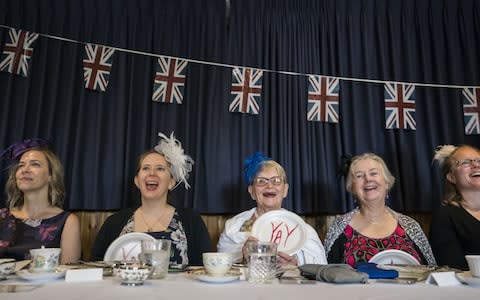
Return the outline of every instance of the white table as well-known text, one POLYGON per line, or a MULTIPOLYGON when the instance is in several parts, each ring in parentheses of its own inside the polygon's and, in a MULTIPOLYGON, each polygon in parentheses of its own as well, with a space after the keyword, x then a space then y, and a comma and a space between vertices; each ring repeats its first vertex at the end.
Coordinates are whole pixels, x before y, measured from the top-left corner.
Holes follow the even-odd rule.
MULTIPOLYGON (((66 299, 77 300, 113 299, 118 300, 177 300, 186 299, 190 300, 205 299, 240 300, 255 300, 270 299, 279 300, 286 299, 290 300, 317 299, 349 300, 356 299, 396 299, 400 300, 413 299, 456 299, 480 299, 480 288, 466 286, 440 287, 423 283, 417 283, 412 285, 384 284, 375 282, 364 284, 337 285, 318 282, 314 284, 281 284, 276 281, 270 284, 254 284, 243 281, 221 284, 206 283, 198 281, 189 274, 181 273, 177 274, 168 274, 167 278, 160 280, 147 280, 143 286, 130 287, 120 285, 119 281, 112 277, 106 277, 100 281, 71 283, 60 280, 44 283, 40 286, 28 291, 11 293, 0 293, 0 300, 23 300, 27 299, 44 300, 66 299)), ((28 284, 22 280, 10 279, 6 281, 1 281, 0 285, 19 283, 28 284)))

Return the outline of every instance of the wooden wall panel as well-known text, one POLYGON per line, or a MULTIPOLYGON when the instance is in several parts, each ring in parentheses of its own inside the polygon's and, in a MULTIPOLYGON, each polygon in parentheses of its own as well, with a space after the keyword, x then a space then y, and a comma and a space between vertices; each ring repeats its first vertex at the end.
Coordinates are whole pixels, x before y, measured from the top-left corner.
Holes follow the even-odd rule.
MULTIPOLYGON (((90 259, 90 251, 97 233, 106 218, 114 212, 78 211, 74 213, 79 217, 81 225, 82 253, 83 259, 87 260, 90 259)), ((202 218, 208 229, 214 249, 216 248, 216 245, 220 235, 224 227, 225 221, 233 215, 202 215, 202 218)), ((329 225, 333 222, 335 215, 310 215, 301 217, 317 231, 321 240, 324 240, 329 225)), ((430 214, 420 213, 414 213, 409 215, 419 222, 428 237, 430 227, 430 214)))

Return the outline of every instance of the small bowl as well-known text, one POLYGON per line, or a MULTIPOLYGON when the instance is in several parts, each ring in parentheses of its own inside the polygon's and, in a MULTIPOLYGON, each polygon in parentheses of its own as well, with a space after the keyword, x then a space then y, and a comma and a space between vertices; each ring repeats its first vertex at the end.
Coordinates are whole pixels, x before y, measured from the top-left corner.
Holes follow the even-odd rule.
POLYGON ((207 252, 202 254, 203 261, 204 267, 208 274, 212 276, 224 276, 231 268, 233 264, 233 257, 231 253, 223 252, 207 252))
POLYGON ((136 263, 130 264, 122 264, 114 267, 113 272, 114 275, 122 281, 122 285, 134 286, 143 285, 144 281, 148 278, 151 272, 151 268, 148 266, 136 263))
POLYGON ((15 271, 16 264, 15 259, 6 258, 4 259, 0 259, 0 276, 5 276, 13 274, 15 271))

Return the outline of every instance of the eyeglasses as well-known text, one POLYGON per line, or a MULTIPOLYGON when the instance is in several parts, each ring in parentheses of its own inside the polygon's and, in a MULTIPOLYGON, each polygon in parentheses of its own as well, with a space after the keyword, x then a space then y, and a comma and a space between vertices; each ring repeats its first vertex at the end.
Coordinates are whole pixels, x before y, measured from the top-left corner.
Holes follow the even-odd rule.
POLYGON ((277 176, 275 176, 270 178, 260 177, 256 177, 254 180, 254 184, 261 187, 263 186, 267 186, 269 182, 273 184, 274 185, 279 185, 283 183, 284 181, 283 177, 277 176))
POLYGON ((456 162, 456 167, 463 168, 473 167, 474 165, 475 164, 480 166, 480 158, 475 158, 473 159, 465 159, 457 161, 456 162))

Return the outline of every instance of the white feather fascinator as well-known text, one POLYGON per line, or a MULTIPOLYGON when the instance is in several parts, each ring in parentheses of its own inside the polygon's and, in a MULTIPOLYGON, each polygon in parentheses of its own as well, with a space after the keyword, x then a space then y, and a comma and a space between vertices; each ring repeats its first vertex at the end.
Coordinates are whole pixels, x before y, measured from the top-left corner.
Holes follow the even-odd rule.
POLYGON ((444 165, 445 159, 451 155, 457 148, 456 146, 452 145, 442 145, 437 147, 433 158, 434 161, 438 161, 439 165, 442 166, 444 165))
POLYGON ((183 182, 187 190, 190 186, 187 181, 189 174, 192 170, 192 165, 194 164, 194 160, 189 156, 185 154, 180 142, 175 137, 173 131, 169 138, 164 134, 159 132, 160 141, 158 143, 154 148, 157 152, 163 155, 170 166, 170 171, 173 177, 177 184, 174 188, 183 182))

